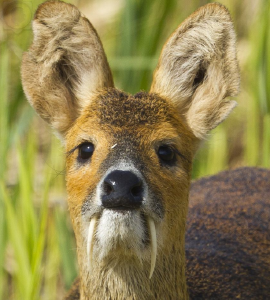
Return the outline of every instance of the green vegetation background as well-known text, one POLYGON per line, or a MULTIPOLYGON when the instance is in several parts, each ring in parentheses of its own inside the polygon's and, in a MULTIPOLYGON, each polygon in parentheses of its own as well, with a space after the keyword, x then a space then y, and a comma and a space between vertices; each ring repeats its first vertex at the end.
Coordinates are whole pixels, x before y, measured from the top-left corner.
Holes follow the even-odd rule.
MULTIPOLYGON (((65 169, 63 161, 64 151, 59 141, 52 135, 49 127, 36 115, 28 104, 23 93, 20 80, 20 63, 22 54, 30 44, 32 36, 30 21, 40 0, 13 0, 6 1, 0 0, 0 299, 61 299, 77 274, 76 259, 76 248, 67 210, 64 173, 65 169)), ((209 136, 200 150, 195 161, 193 174, 194 178, 215 173, 221 170, 248 165, 270 167, 270 0, 221 0, 220 2, 228 7, 232 15, 238 36, 238 53, 242 75, 241 94, 236 98, 239 104, 231 116, 209 136)), ((131 93, 149 89, 153 71, 163 44, 169 35, 183 19, 200 6, 211 1, 197 0, 190 1, 184 0, 92 0, 75 0, 71 3, 75 3, 92 22, 101 36, 115 78, 116 86, 131 93)))

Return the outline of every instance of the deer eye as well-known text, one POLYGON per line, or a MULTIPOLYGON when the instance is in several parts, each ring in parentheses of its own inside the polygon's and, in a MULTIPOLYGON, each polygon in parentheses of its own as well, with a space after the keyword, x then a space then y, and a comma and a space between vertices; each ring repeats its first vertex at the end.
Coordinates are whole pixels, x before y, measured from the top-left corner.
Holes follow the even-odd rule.
POLYGON ((169 146, 165 145, 163 145, 158 148, 157 154, 161 161, 168 164, 174 162, 176 157, 175 156, 175 152, 173 148, 169 146))
POLYGON ((94 150, 94 145, 92 143, 88 142, 87 142, 85 143, 84 143, 79 146, 79 150, 78 159, 82 160, 82 161, 90 159, 93 154, 94 150))

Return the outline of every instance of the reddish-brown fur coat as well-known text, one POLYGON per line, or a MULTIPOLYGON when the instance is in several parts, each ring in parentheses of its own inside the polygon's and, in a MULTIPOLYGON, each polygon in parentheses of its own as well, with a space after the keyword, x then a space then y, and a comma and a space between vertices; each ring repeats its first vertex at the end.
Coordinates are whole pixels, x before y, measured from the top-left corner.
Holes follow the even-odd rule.
POLYGON ((220 299, 228 300, 232 299, 257 300, 265 300, 269 298, 270 292, 270 170, 255 168, 242 168, 231 171, 226 171, 214 176, 196 181, 191 184, 190 200, 186 236, 187 280, 191 299, 209 299, 213 300, 220 299))

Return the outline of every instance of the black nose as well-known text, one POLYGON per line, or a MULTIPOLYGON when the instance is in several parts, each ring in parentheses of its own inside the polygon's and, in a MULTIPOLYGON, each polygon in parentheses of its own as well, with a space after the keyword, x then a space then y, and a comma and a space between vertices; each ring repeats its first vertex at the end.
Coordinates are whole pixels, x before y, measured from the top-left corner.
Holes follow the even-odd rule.
POLYGON ((136 175, 130 171, 124 171, 116 170, 108 174, 104 180, 103 185, 103 189, 101 198, 103 206, 106 208, 117 209, 134 209, 139 208, 142 203, 143 199, 143 187, 142 180, 136 175))

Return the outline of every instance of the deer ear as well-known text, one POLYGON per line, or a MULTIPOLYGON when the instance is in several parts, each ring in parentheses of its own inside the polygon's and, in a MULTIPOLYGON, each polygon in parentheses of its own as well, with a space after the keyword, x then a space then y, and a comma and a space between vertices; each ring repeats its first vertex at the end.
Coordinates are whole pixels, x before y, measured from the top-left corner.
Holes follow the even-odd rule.
POLYGON ((223 100, 228 96, 233 96, 238 93, 240 80, 238 64, 236 56, 235 38, 235 34, 232 22, 229 13, 225 7, 219 4, 208 4, 197 11, 183 22, 170 37, 164 46, 154 76, 150 92, 157 93, 170 100, 176 105, 197 138, 202 139, 210 130, 214 128, 227 117, 235 106, 237 102, 233 101, 223 100))
POLYGON ((100 40, 95 30, 89 21, 83 17, 77 8, 72 5, 62 2, 46 2, 37 9, 32 25, 34 35, 33 42, 29 50, 24 54, 23 59, 21 72, 23 85, 25 93, 30 103, 41 117, 49 123, 62 135, 67 131, 86 105, 90 103, 92 97, 99 90, 105 89, 113 86, 113 81, 110 69, 100 40))

